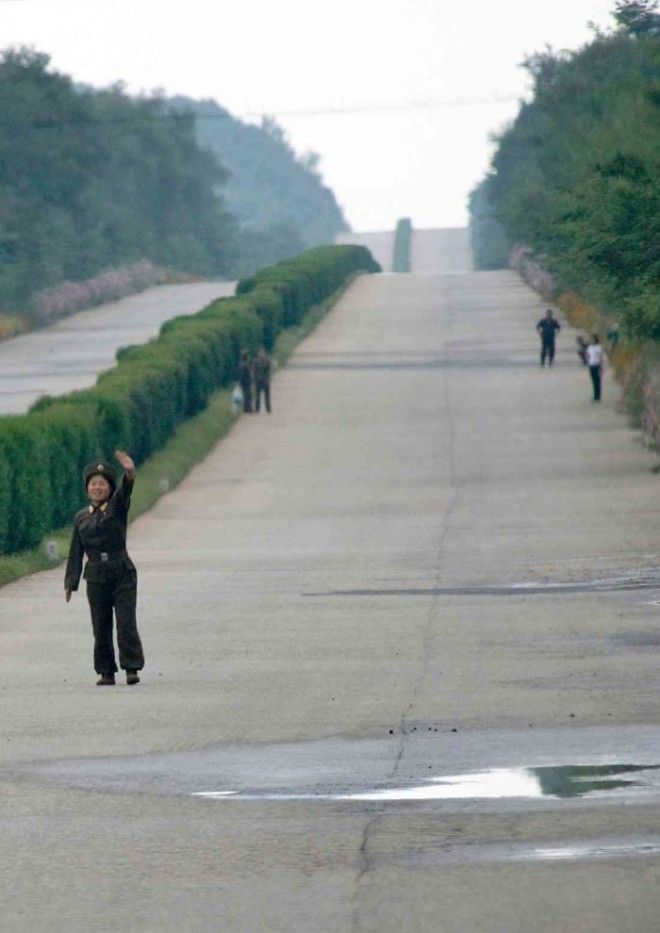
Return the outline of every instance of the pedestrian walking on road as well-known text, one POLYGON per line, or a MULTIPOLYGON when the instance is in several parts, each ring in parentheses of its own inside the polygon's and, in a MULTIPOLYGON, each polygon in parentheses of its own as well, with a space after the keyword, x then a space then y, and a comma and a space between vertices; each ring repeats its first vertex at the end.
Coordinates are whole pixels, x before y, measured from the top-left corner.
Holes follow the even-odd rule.
POLYGON ((127 685, 139 683, 138 671, 144 667, 144 656, 136 621, 137 571, 126 550, 128 510, 136 472, 134 462, 126 452, 117 450, 115 456, 125 471, 121 484, 117 487, 117 476, 113 467, 104 461, 94 461, 83 470, 83 479, 90 504, 76 514, 65 575, 65 599, 68 604, 72 593, 78 589, 84 554, 88 557, 84 570, 94 636, 94 668, 100 676, 97 685, 114 685, 117 669, 113 640, 113 609, 115 614, 120 666, 126 673, 127 685))
POLYGON ((537 332, 540 334, 542 343, 540 360, 541 366, 545 366, 546 357, 548 360, 549 366, 553 366, 555 354, 555 338, 556 334, 561 328, 559 322, 554 318, 552 310, 548 309, 544 317, 536 325, 537 332))
POLYGON ((271 362, 264 347, 261 347, 253 365, 255 392, 256 412, 260 412, 260 406, 261 394, 264 393, 266 412, 271 413, 270 387, 271 371, 271 362))
POLYGON ((238 379, 243 396, 243 411, 250 414, 253 410, 252 401, 252 382, 253 378, 251 362, 247 351, 242 351, 241 354, 238 379))
POLYGON ((586 356, 593 388, 593 401, 598 403, 601 399, 602 378, 603 350, 598 335, 594 334, 592 337, 592 341, 586 349, 586 356))

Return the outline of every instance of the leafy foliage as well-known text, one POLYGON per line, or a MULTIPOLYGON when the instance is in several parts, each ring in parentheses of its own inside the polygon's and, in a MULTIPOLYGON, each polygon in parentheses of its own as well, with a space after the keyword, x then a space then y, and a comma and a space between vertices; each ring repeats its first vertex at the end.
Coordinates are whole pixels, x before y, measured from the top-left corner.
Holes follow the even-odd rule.
POLYGON ((657 12, 657 0, 617 0, 614 13, 615 20, 628 32, 633 35, 657 35, 660 31, 660 17, 657 12))
POLYGON ((103 270, 147 259, 158 265, 202 275, 222 274, 235 258, 235 225, 218 192, 227 176, 215 157, 196 143, 192 117, 172 113, 161 99, 131 99, 118 87, 99 92, 75 88, 69 78, 50 70, 48 56, 23 49, 5 52, 0 58, 0 308, 25 308, 31 294, 65 281, 77 282, 91 277, 103 270))
POLYGON ((501 269, 508 267, 510 246, 503 226, 496 218, 490 195, 491 178, 487 177, 471 192, 469 197, 470 229, 471 243, 476 269, 483 270, 501 269))
POLYGON ((139 464, 166 443, 178 425, 204 409, 213 391, 234 381, 242 348, 254 350, 262 343, 271 347, 276 336, 286 327, 299 325, 313 307, 327 298, 354 273, 379 271, 367 249, 357 246, 332 246, 315 248, 294 259, 266 269, 239 284, 237 297, 217 300, 193 316, 181 316, 165 323, 157 340, 124 349, 118 355, 118 365, 100 376, 95 387, 58 398, 42 398, 27 415, 0 417, 0 553, 10 553, 36 546, 47 531, 60 527, 81 503, 83 465, 96 457, 107 457, 117 448, 128 449, 139 464))
POLYGON ((500 135, 491 171, 483 187, 473 194, 473 230, 480 220, 476 209, 485 195, 491 214, 502 224, 509 242, 528 243, 557 279, 560 288, 572 288, 606 312, 617 315, 629 334, 660 339, 660 54, 655 3, 626 1, 617 5, 616 17, 621 27, 608 34, 597 34, 591 42, 576 53, 553 53, 549 48, 524 63, 534 82, 534 100, 523 105, 513 125, 500 135))

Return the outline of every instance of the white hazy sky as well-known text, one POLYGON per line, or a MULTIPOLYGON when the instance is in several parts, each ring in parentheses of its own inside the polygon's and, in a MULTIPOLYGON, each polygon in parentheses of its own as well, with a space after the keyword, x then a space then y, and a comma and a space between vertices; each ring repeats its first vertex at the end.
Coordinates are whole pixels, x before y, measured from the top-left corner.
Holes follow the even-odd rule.
POLYGON ((0 48, 22 43, 51 55, 54 67, 96 87, 122 80, 131 93, 161 89, 198 98, 214 98, 234 113, 276 113, 296 151, 316 150, 322 157, 321 168, 355 230, 391 229, 399 216, 411 216, 415 227, 465 225, 467 193, 483 175, 493 150, 488 136, 512 119, 527 88, 526 74, 517 66, 525 56, 549 44, 556 48, 576 48, 589 39, 588 21, 608 27, 614 0, 466 0, 334 0, 320 3, 313 0, 179 0, 0 0, 0 48), (361 107, 358 113, 285 115, 289 111, 361 107), (459 105, 457 101, 510 98, 514 100, 459 105), (383 105, 412 104, 414 109, 383 110, 383 105), (436 101, 449 101, 445 106, 425 106, 436 101))

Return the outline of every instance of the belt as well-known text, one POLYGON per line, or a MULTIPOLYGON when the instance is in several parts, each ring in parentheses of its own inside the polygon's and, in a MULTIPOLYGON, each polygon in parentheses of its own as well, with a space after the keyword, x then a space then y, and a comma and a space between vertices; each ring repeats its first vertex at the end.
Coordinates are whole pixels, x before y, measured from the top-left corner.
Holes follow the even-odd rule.
POLYGON ((92 563, 113 561, 128 556, 125 548, 121 550, 112 552, 88 551, 87 554, 88 561, 92 563))

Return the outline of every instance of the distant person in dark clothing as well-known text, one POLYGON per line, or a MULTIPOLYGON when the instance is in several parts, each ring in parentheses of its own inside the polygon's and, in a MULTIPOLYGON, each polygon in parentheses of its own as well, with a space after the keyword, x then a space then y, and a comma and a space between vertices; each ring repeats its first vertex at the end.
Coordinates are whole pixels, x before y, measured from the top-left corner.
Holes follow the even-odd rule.
POLYGON ((581 336, 576 337, 577 354, 583 365, 587 367, 587 357, 586 352, 588 345, 587 341, 581 336))
POLYGON ((261 395, 264 395, 266 411, 271 412, 270 390, 271 368, 271 362, 264 347, 261 347, 253 365, 253 371, 255 390, 256 411, 259 412, 260 408, 261 395))
POLYGON ((552 310, 548 309, 544 317, 537 324, 536 328, 541 337, 542 342, 541 351, 541 366, 545 366, 546 356, 551 367, 554 363, 555 351, 555 337, 561 326, 558 321, 554 318, 552 310))
POLYGON ((601 399, 602 373, 603 350, 597 334, 592 335, 592 343, 587 347, 586 356, 593 388, 593 401, 598 403, 601 399))
POLYGON ((252 399, 252 365, 247 351, 242 351, 241 355, 238 380, 240 385, 243 396, 243 408, 244 412, 249 413, 253 412, 252 399))

